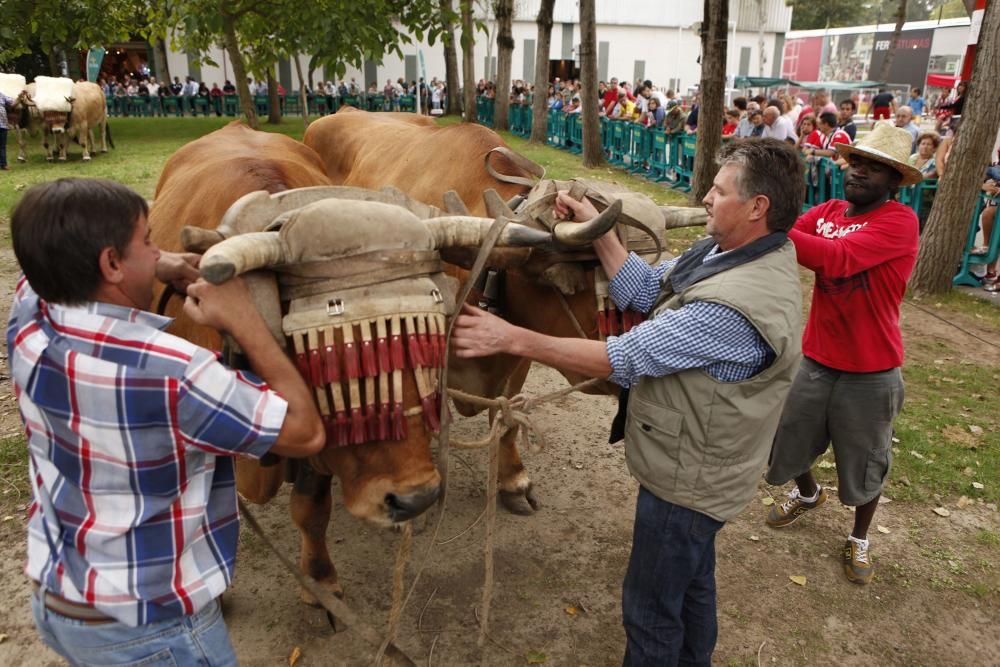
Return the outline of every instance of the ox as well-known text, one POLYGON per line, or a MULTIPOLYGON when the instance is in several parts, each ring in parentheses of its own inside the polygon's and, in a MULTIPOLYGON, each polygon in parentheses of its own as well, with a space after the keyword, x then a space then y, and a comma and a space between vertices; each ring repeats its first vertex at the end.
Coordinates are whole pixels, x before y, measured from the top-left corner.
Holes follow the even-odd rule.
POLYGON ((42 114, 34 103, 35 84, 30 82, 14 101, 12 118, 18 145, 18 153, 17 158, 18 162, 27 162, 27 141, 29 137, 36 138, 42 135, 44 151, 48 154, 47 138, 43 131, 44 123, 42 114))
MULTIPOLYGON (((72 105, 69 113, 52 111, 38 112, 33 101, 33 91, 26 90, 21 101, 28 111, 28 116, 22 115, 28 124, 27 130, 32 131, 30 123, 37 123, 39 115, 44 135, 44 146, 47 160, 52 162, 54 154, 58 154, 58 161, 67 160, 67 146, 70 139, 75 139, 83 148, 83 161, 90 161, 92 152, 96 149, 94 131, 97 130, 101 145, 101 152, 107 153, 109 144, 114 147, 107 121, 106 99, 102 90, 97 84, 89 82, 75 82, 68 100, 72 105)), ((19 160, 23 161, 24 150, 19 135, 19 160)))
MULTIPOLYGON (((333 183, 369 188, 394 187, 429 205, 444 205, 448 191, 455 191, 468 211, 481 215, 489 208, 483 192, 494 188, 505 201, 528 193, 531 174, 520 155, 489 153, 499 147, 508 148, 496 132, 475 124, 439 126, 429 118, 403 113, 371 113, 346 108, 313 122, 305 132, 304 143, 319 154, 333 183), (486 168, 487 157, 501 181, 486 168)), ((560 337, 577 337, 581 331, 591 338, 599 337, 594 276, 595 260, 576 268, 569 283, 550 280, 555 260, 545 252, 496 250, 488 264, 503 271, 503 286, 496 306, 505 318, 516 325, 560 337)), ((451 357, 449 376, 451 387, 487 397, 512 396, 521 390, 531 362, 503 355, 473 360, 451 357)), ((515 443, 516 430, 508 431, 500 448, 499 481, 501 502, 516 514, 532 514, 539 506, 515 443)), ((704 210, 661 207, 668 228, 704 224, 704 210)), ((444 254, 445 260, 468 269, 474 255, 455 251, 444 254)), ((618 395, 618 387, 607 382, 588 388, 587 393, 618 395)), ((456 401, 456 407, 465 417, 476 413, 479 408, 456 401)), ((573 384, 587 378, 562 373, 573 384)), ((473 294, 472 300, 482 299, 482 294, 473 294)))
MULTIPOLYGON (((167 249, 192 248, 209 248, 203 260, 202 273, 213 281, 272 264, 315 266, 318 251, 333 257, 400 247, 427 252, 454 244, 477 245, 491 221, 466 217, 428 220, 426 230, 411 210, 378 202, 378 193, 359 193, 364 202, 318 200, 333 189, 318 187, 329 183, 318 156, 310 149, 282 135, 257 132, 235 122, 182 148, 169 159, 160 177, 149 221, 154 242, 167 249), (260 246, 247 246, 250 240, 260 243, 260 235, 238 234, 263 228, 275 217, 283 221, 281 242, 276 231, 260 246), (253 214, 261 224, 248 228, 240 226, 256 210, 272 211, 272 215, 253 214), (365 228, 358 231, 357 220, 365 221, 365 228)), ((264 503, 274 496, 284 479, 295 481, 290 503, 293 518, 302 536, 300 567, 336 595, 342 593, 324 540, 331 509, 330 483, 334 474, 340 480, 346 507, 353 515, 385 527, 415 517, 434 503, 440 492, 441 478, 431 459, 430 432, 425 426, 427 411, 415 376, 404 376, 401 418, 405 419, 404 436, 336 447, 340 427, 329 421, 327 447, 308 465, 294 465, 288 460, 272 465, 246 460, 237 461, 238 490, 253 502, 264 503)), ((175 332, 202 345, 219 348, 218 336, 178 318, 175 332)), ((505 237, 507 244, 549 241, 551 235, 528 229, 527 237, 516 224, 505 237)), ((335 346, 345 345, 344 330, 337 330, 335 346)), ((166 312, 172 316, 181 309, 172 301, 166 312)), ((271 310, 288 310, 288 305, 274 303, 271 310)), ((432 208, 423 205, 425 219, 433 216, 432 208)), ((303 600, 315 604, 315 598, 303 591, 303 600)))

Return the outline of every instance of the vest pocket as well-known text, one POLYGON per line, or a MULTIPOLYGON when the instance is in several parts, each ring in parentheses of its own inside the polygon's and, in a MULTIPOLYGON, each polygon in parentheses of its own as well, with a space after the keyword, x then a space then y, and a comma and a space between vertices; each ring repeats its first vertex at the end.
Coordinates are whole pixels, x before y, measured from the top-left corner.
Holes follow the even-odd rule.
POLYGON ((626 454, 634 474, 640 482, 648 485, 655 489, 672 489, 676 487, 679 467, 680 442, 684 421, 684 414, 667 406, 654 404, 632 395, 630 399, 626 430, 626 454))

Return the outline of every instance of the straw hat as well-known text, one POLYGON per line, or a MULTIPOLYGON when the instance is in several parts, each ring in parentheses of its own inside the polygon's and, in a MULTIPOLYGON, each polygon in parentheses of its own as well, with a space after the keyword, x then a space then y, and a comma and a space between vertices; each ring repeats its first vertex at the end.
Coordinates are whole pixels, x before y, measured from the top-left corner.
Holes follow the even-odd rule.
POLYGON ((912 145, 912 137, 908 130, 897 127, 886 121, 876 123, 872 132, 861 138, 854 145, 836 144, 836 150, 846 159, 853 155, 880 162, 889 166, 899 172, 902 178, 900 186, 908 186, 921 182, 923 177, 920 171, 907 163, 912 145))

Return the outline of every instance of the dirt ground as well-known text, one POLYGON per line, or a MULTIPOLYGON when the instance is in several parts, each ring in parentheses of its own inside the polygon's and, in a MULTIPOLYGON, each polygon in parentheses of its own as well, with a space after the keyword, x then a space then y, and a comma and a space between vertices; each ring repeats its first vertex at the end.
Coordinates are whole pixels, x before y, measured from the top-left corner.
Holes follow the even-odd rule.
MULTIPOLYGON (((535 419, 549 436, 546 450, 525 456, 542 508, 532 517, 518 517, 499 510, 495 536, 495 592, 491 609, 490 642, 478 647, 476 611, 483 582, 483 523, 471 527, 485 508, 486 455, 481 451, 452 452, 448 508, 441 533, 403 616, 399 645, 421 665, 619 665, 624 645, 619 590, 628 557, 637 484, 627 474, 622 447, 607 445, 605 434, 615 407, 611 399, 574 395, 538 409, 535 419)), ((838 554, 851 524, 851 512, 835 502, 780 533, 763 525, 769 491, 762 485, 752 505, 720 533, 717 545, 719 640, 714 662, 721 665, 995 665, 1000 664, 998 546, 982 536, 1000 533, 1000 516, 994 507, 974 504, 960 509, 949 498, 950 518, 939 517, 925 504, 885 503, 875 519, 890 532, 871 535, 877 575, 869 587, 852 586, 842 575, 838 554), (805 577, 805 586, 791 581, 792 575, 805 577)), ((370 665, 374 652, 349 629, 333 632, 323 613, 299 603, 297 585, 258 539, 244 528, 235 585, 224 597, 225 613, 241 665, 286 665, 295 648, 301 652, 297 665, 370 665)), ((23 575, 25 496, 11 480, 27 471, 8 467, 0 472, 4 513, 0 528, 0 665, 58 665, 60 660, 37 639, 28 607, 29 585, 23 575)), ((328 537, 349 604, 378 628, 385 626, 391 596, 391 575, 399 534, 364 524, 337 507, 328 537)), ((289 517, 287 490, 256 515, 290 557, 297 558, 298 537, 289 517)), ((940 338, 959 348, 964 344, 948 326, 909 308, 903 322, 911 348, 920 351, 920 342, 940 338)), ((0 435, 14 435, 21 429, 8 384, 0 390, 0 435)), ((532 371, 526 391, 538 395, 564 386, 561 377, 539 366, 532 371)), ((436 508, 415 538, 409 575, 423 563, 437 515, 436 508)), ((10 250, 0 253, 0 303, 8 303, 16 271, 10 250)), ((481 417, 457 422, 455 436, 485 435, 487 422, 481 417)), ((959 353, 982 361, 983 349, 971 343, 959 353)))

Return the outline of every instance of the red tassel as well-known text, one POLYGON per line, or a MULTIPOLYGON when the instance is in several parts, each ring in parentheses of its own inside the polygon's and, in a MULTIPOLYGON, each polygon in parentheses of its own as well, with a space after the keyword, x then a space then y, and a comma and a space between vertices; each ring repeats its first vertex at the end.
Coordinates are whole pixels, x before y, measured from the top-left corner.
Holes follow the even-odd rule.
POLYGON ((392 370, 402 370, 406 368, 404 351, 401 336, 397 334, 391 337, 390 344, 390 349, 392 365, 392 370))
POLYGON ((607 325, 608 335, 617 335, 619 330, 618 315, 618 311, 613 308, 607 311, 607 325))
POLYGON ((322 363, 322 358, 318 349, 311 349, 309 352, 310 380, 313 386, 322 386, 324 383, 325 376, 322 363))
POLYGON ((374 378, 378 373, 375 351, 375 348, 370 340, 363 340, 361 350, 362 365, 365 377, 374 378))
POLYGON ((337 447, 350 445, 349 430, 349 422, 345 411, 341 410, 336 413, 335 422, 336 422, 335 441, 337 447))
POLYGON ((446 340, 445 334, 441 333, 436 334, 436 338, 438 349, 438 367, 443 367, 447 357, 446 340))
POLYGON ((434 362, 434 356, 429 336, 426 332, 418 335, 419 343, 420 341, 421 354, 424 361, 424 365, 428 367, 433 367, 437 365, 434 362))
POLYGON ((345 375, 350 379, 357 379, 360 373, 357 346, 353 343, 345 343, 343 352, 345 375))
POLYGON ((330 445, 336 445, 337 438, 336 429, 336 425, 333 417, 328 415, 323 415, 321 418, 323 423, 326 436, 326 443, 330 445))
POLYGON ((367 437, 367 441, 372 442, 380 440, 379 435, 379 423, 378 416, 375 410, 375 405, 365 405, 365 417, 367 437))
POLYGON ((413 367, 424 367, 426 364, 422 354, 420 343, 416 334, 407 334, 407 349, 409 356, 410 362, 413 367))
POLYGON ((597 317, 598 315, 598 328, 601 336, 607 337, 608 331, 607 315, 605 310, 598 310, 597 317))
POLYGON ((359 407, 351 408, 351 421, 350 444, 363 444, 365 441, 365 423, 364 418, 359 407))
POLYGON ((436 402, 433 393, 429 395, 421 398, 421 403, 423 411, 425 426, 431 431, 437 433, 440 429, 439 415, 436 411, 436 402))
POLYGON ((310 366, 306 353, 297 353, 295 361, 298 371, 304 380, 308 382, 310 381, 310 366))
POLYGON ((388 373, 392 371, 390 354, 388 340, 384 337, 379 337, 376 342, 377 354, 379 370, 382 373, 388 373))
POLYGON ((389 403, 381 403, 378 415, 379 419, 378 428, 378 440, 383 441, 388 440, 390 436, 390 424, 392 412, 389 403))
POLYGON ((340 382, 340 372, 339 363, 335 345, 325 345, 325 358, 324 362, 325 376, 325 383, 332 384, 340 382))
POLYGON ((395 403, 393 407, 393 432, 392 436, 394 440, 404 440, 407 436, 407 422, 403 412, 403 407, 401 403, 395 403))

